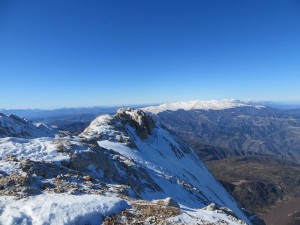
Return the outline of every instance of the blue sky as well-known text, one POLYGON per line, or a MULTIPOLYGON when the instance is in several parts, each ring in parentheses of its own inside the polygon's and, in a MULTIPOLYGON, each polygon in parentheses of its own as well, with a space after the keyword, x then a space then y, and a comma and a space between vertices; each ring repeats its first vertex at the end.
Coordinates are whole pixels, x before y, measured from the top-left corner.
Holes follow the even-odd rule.
POLYGON ((111 0, 107 1, 95 0, 44 0, 1 0, 0 8, 0 108, 51 108, 62 107, 153 103, 197 99, 221 99, 226 98, 287 101, 300 101, 300 2, 296 0, 244 0, 197 0, 193 1, 163 0, 111 0))

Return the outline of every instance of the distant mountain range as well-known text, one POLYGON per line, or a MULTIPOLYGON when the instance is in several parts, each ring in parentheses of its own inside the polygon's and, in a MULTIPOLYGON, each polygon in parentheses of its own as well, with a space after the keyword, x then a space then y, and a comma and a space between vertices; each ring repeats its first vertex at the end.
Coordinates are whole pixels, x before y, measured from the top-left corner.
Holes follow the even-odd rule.
POLYGON ((300 162, 300 110, 294 109, 279 109, 247 102, 243 102, 234 100, 222 100, 220 101, 197 101, 181 102, 148 107, 142 108, 147 112, 173 132, 193 146, 204 159, 218 159, 235 156, 244 155, 272 155, 277 157, 300 162))
POLYGON ((143 108, 157 121, 158 121, 174 134, 180 137, 193 147, 197 153, 206 163, 213 173, 225 186, 230 193, 237 198, 242 205, 258 213, 265 213, 280 201, 300 196, 300 178, 299 174, 300 168, 300 110, 268 104, 260 102, 247 102, 232 100, 222 100, 220 101, 198 101, 180 102, 143 108))
MULTIPOLYGON (((31 120, 36 123, 41 123, 46 124, 50 127, 54 127, 65 131, 69 131, 75 134, 81 133, 90 123, 93 120, 98 116, 104 114, 115 114, 119 108, 123 106, 104 107, 100 106, 98 107, 89 107, 69 108, 53 109, 49 110, 39 109, 11 109, 13 110, 0 109, 0 113, 8 115, 11 114, 31 120)), ((132 107, 140 108, 143 105, 132 105, 132 107)))
POLYGON ((135 105, 124 105, 107 107, 103 106, 89 107, 76 107, 70 108, 48 109, 0 109, 0 113, 7 114, 12 114, 32 120, 43 119, 58 117, 62 117, 80 115, 93 115, 108 114, 112 114, 116 113, 117 109, 120 108, 132 107, 133 108, 142 108, 146 111, 151 111, 151 109, 155 109, 158 111, 164 111, 164 109, 172 110, 172 111, 180 109, 192 110, 193 109, 222 109, 248 105, 259 106, 264 106, 281 109, 300 109, 300 103, 290 103, 266 101, 256 101, 250 100, 246 101, 230 99, 223 99, 225 100, 220 100, 204 101, 198 100, 178 102, 150 105, 151 104, 135 105))
POLYGON ((184 102, 176 102, 163 104, 156 106, 150 106, 142 108, 144 111, 149 112, 153 114, 158 114, 167 111, 172 111, 183 110, 187 111, 192 110, 221 110, 248 106, 249 107, 260 108, 264 108, 264 106, 262 105, 257 105, 252 102, 244 102, 237 100, 229 99, 225 99, 223 100, 217 100, 207 101, 195 100, 184 102))
POLYGON ((29 119, 34 120, 39 119, 43 119, 55 117, 59 117, 70 116, 86 114, 91 114, 95 115, 111 113, 115 113, 118 108, 121 108, 119 107, 82 107, 78 108, 65 108, 48 110, 40 109, 12 109, 8 110, 4 109, 0 109, 0 113, 7 114, 12 114, 29 119))

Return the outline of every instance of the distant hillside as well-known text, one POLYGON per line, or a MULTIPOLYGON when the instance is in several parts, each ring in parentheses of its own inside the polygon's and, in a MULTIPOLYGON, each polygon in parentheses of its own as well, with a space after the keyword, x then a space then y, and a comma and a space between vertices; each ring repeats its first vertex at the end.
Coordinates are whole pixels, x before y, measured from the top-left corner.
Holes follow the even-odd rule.
POLYGON ((7 114, 12 114, 29 119, 33 119, 35 120, 40 119, 44 119, 45 120, 49 118, 57 117, 72 116, 89 114, 92 115, 96 115, 110 113, 115 113, 116 111, 119 107, 82 107, 80 108, 65 108, 49 110, 37 109, 20 109, 10 110, 2 109, 1 108, 0 113, 7 114))
POLYGON ((46 126, 42 124, 34 124, 30 121, 12 114, 8 115, 5 115, 0 113, 0 138, 7 137, 29 138, 48 137, 54 137, 54 136, 57 131, 46 126))
POLYGON ((151 108, 150 112, 153 117, 177 135, 193 146, 200 155, 206 159, 218 159, 235 156, 246 155, 270 155, 289 160, 300 162, 300 125, 299 110, 285 110, 268 107, 261 107, 245 105, 235 105, 222 109, 223 105, 221 101, 221 106, 216 109, 207 108, 205 109, 191 109, 165 110, 158 113, 151 108))

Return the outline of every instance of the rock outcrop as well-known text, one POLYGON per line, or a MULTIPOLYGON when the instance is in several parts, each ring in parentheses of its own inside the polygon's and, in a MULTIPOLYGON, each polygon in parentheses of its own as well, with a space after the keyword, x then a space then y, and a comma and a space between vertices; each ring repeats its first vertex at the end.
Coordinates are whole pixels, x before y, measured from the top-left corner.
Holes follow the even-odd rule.
POLYGON ((169 206, 177 208, 180 208, 179 204, 173 199, 169 197, 168 198, 161 200, 157 201, 157 204, 162 205, 169 206))
POLYGON ((138 134, 142 139, 146 139, 149 135, 151 135, 152 130, 155 126, 155 124, 154 120, 143 111, 139 109, 128 108, 126 109, 119 109, 117 112, 117 117, 121 119, 123 121, 127 123, 131 126, 135 128, 138 134))

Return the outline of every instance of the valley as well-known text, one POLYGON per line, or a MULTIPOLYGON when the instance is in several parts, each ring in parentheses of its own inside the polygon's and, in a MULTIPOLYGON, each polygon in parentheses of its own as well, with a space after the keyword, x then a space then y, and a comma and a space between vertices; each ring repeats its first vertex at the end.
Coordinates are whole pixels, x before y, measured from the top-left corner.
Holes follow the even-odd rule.
POLYGON ((271 225, 280 225, 284 224, 291 225, 296 225, 300 224, 300 198, 292 198, 286 201, 277 203, 267 214, 262 217, 266 223, 266 224, 271 225))
POLYGON ((270 158, 256 157, 235 157, 219 160, 211 161, 207 161, 206 164, 208 167, 216 177, 224 186, 242 205, 244 207, 255 212, 261 216, 268 213, 277 203, 290 199, 300 197, 300 166, 286 162, 270 158))

